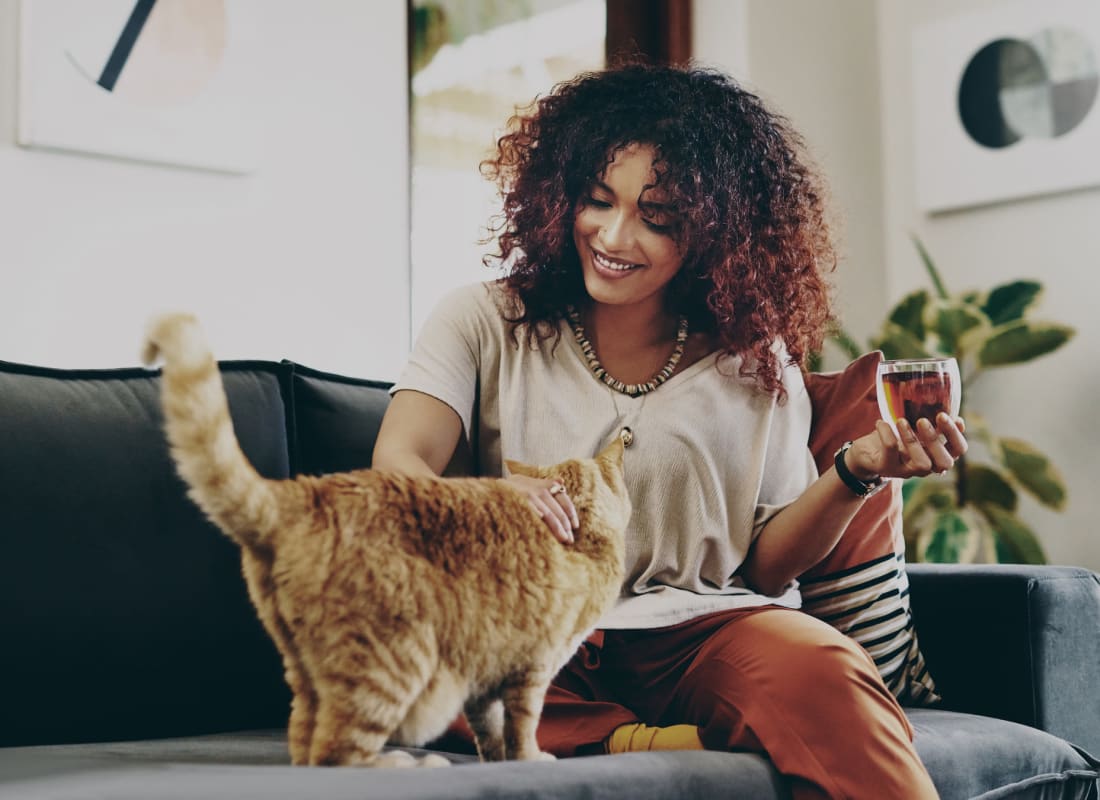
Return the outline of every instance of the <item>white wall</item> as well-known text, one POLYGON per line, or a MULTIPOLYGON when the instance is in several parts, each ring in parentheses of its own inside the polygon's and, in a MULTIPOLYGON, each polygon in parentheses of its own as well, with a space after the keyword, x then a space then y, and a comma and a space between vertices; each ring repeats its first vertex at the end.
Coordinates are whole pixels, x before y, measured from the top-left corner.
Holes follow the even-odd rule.
POLYGON ((1100 396, 1100 316, 1097 312, 1100 278, 1100 189, 1091 189, 933 215, 921 214, 915 202, 912 78, 910 37, 918 25, 977 10, 996 10, 997 0, 928 0, 919 4, 878 0, 878 35, 882 80, 882 129, 884 148, 886 275, 889 296, 894 299, 917 287, 926 285, 924 272, 907 237, 911 230, 923 239, 951 287, 988 289, 1001 282, 1024 278, 1041 280, 1047 288, 1037 315, 1077 327, 1077 337, 1067 346, 1030 364, 986 372, 968 395, 970 407, 988 417, 995 432, 1025 439, 1049 454, 1066 476, 1070 495, 1066 511, 1059 514, 1027 501, 1022 515, 1038 531, 1052 561, 1100 569, 1100 538, 1093 534, 1100 514, 1100 493, 1096 488, 1099 439, 1095 399, 1100 396))
POLYGON ((258 107, 263 117, 262 164, 252 175, 235 177, 79 155, 31 151, 14 145, 18 2, 0 0, 0 359, 59 367, 136 365, 142 329, 150 312, 177 307, 199 313, 219 358, 290 358, 311 366, 360 376, 394 379, 408 348, 408 193, 405 4, 396 0, 366 3, 355 0, 236 0, 249 4, 264 28, 256 38, 271 45, 258 107))

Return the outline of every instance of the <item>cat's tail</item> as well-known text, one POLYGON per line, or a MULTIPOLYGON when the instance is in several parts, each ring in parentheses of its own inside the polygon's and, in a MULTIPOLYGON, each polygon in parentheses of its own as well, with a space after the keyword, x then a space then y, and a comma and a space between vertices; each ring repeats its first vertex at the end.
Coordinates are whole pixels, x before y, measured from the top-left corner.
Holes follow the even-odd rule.
POLYGON ((275 528, 277 511, 273 487, 254 468, 241 451, 233 427, 218 365, 206 342, 196 319, 188 314, 170 314, 153 318, 147 330, 142 360, 152 366, 159 354, 164 360, 161 399, 170 450, 178 472, 189 487, 189 495, 213 522, 240 545, 260 546, 275 528))

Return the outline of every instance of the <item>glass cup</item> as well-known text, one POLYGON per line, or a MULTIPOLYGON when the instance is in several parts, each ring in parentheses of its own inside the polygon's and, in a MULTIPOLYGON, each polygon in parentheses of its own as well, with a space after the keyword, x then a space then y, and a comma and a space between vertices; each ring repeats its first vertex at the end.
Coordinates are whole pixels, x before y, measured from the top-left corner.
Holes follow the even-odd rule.
POLYGON ((904 417, 915 430, 918 419, 926 417, 935 425, 938 413, 945 412, 954 417, 959 414, 961 403, 961 382, 958 364, 954 357, 941 358, 889 360, 879 362, 876 378, 876 389, 880 415, 897 432, 896 421, 904 417))

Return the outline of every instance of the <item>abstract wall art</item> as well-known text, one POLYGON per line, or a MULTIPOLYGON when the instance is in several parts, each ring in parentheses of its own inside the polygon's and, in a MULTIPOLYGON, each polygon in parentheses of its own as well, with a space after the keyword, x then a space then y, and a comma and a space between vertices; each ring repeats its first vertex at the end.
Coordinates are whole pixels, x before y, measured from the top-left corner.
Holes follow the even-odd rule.
POLYGON ((233 173, 247 173, 256 168, 261 138, 254 106, 256 82, 262 75, 262 52, 252 4, 238 0, 23 0, 20 6, 18 143, 27 147, 82 153, 233 173))
POLYGON ((1001 3, 984 12, 955 16, 921 26, 914 32, 912 52, 916 186, 918 207, 929 213, 1100 185, 1100 4, 1089 0, 1049 0, 1043 3, 1001 3))

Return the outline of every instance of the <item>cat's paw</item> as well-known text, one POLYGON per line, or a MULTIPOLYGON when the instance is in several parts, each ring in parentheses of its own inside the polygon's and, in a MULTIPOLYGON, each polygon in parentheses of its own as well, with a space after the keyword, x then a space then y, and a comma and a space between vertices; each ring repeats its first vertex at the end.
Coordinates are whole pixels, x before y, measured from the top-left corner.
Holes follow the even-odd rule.
POLYGON ((551 753, 543 751, 539 751, 532 760, 541 761, 555 761, 557 760, 556 756, 551 753))
POLYGON ((418 759, 416 766, 421 767, 432 768, 447 767, 451 766, 451 762, 443 756, 434 753, 430 753, 418 759))
POLYGON ((385 768, 409 768, 418 766, 418 760, 410 754, 402 750, 389 750, 375 755, 366 762, 366 766, 385 768))

